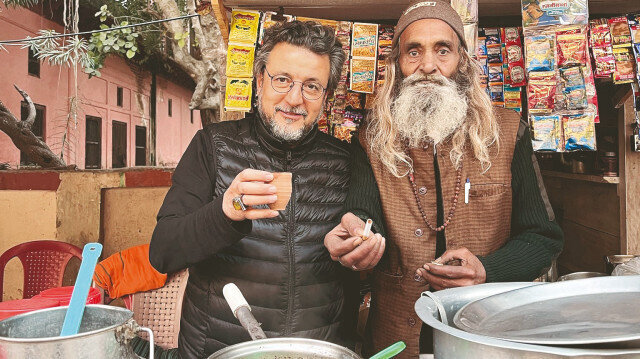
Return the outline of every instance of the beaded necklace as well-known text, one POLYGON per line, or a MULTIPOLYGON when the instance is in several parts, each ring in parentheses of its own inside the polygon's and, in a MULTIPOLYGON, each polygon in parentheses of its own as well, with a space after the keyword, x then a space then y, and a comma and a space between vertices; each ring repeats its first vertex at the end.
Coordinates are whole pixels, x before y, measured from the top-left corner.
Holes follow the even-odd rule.
MULTIPOLYGON (((446 219, 442 225, 438 227, 433 226, 428 220, 424 210, 423 210, 420 199, 418 193, 417 185, 415 181, 413 168, 411 165, 408 177, 413 190, 414 195, 418 208, 425 223, 431 231, 439 232, 443 230, 447 227, 454 215, 457 205, 461 182, 461 176, 463 164, 462 166, 462 162, 457 170, 457 176, 455 189, 455 193, 452 199, 452 205, 448 215, 446 219)), ((410 156, 407 149, 405 152, 410 159, 410 156)))

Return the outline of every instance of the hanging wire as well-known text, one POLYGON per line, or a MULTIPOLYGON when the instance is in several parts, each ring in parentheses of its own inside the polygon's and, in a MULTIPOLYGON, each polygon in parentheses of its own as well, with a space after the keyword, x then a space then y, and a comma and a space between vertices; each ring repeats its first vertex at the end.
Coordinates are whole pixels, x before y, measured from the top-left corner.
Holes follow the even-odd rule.
POLYGON ((102 29, 80 32, 64 34, 60 34, 45 36, 40 36, 32 38, 28 38, 12 40, 0 40, 0 45, 8 44, 9 45, 19 45, 25 42, 30 42, 30 41, 47 39, 82 35, 105 32, 113 31, 127 28, 131 28, 150 25, 160 23, 177 20, 180 20, 195 17, 200 15, 196 13, 172 18, 155 20, 151 21, 128 25, 109 28, 107 29, 102 29))

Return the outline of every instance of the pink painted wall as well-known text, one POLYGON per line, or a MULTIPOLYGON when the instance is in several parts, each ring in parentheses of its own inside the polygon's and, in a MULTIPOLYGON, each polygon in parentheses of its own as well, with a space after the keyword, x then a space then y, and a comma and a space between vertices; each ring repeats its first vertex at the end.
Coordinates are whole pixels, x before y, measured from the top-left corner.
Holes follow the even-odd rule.
MULTIPOLYGON (((64 149, 64 158, 67 164, 75 164, 80 168, 85 168, 85 117, 89 115, 102 118, 101 168, 112 168, 112 121, 119 121, 127 124, 127 166, 135 166, 135 126, 145 126, 149 137, 149 105, 151 78, 150 72, 142 71, 138 79, 125 60, 116 56, 110 56, 106 61, 100 77, 90 78, 78 69, 78 124, 72 123, 68 131, 68 143, 64 149), (123 87, 123 107, 117 106, 117 87, 123 87)), ((62 137, 67 127, 67 116, 69 105, 69 98, 75 95, 73 71, 65 67, 51 66, 41 62, 40 78, 28 74, 28 51, 17 46, 7 46, 8 52, 0 51, 0 99, 18 119, 22 97, 13 88, 14 83, 27 92, 35 103, 45 106, 45 141, 55 153, 63 152, 62 137)), ((192 124, 188 107, 192 91, 157 75, 157 114, 156 157, 158 166, 175 166, 195 133, 201 126, 199 111, 195 111, 192 124), (173 103, 172 117, 168 117, 167 106, 169 97, 173 103)), ((61 26, 25 9, 3 8, 0 14, 0 39, 21 39, 27 36, 36 37, 38 29, 54 29, 59 32, 63 31, 61 26)), ((20 163, 20 153, 7 135, 0 131, 0 162, 7 162, 15 169, 20 163)), ((147 137, 147 147, 151 143, 147 137)))

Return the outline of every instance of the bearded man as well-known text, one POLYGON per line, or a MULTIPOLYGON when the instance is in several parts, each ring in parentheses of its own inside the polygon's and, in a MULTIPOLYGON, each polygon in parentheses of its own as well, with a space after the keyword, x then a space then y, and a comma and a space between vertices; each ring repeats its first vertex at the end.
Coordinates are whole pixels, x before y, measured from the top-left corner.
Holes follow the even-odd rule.
MULTIPOLYGON (((386 252, 374 270, 369 322, 374 352, 401 339, 408 343, 403 357, 417 357, 421 346, 428 353, 430 334, 420 336, 421 324, 414 310, 415 302, 423 291, 501 281, 530 281, 541 275, 559 253, 563 243, 562 231, 555 222, 537 167, 528 130, 516 112, 493 107, 485 90, 481 86, 479 65, 467 54, 462 21, 447 2, 422 1, 412 3, 402 15, 396 28, 392 51, 386 62, 387 79, 380 91, 366 125, 359 135, 360 142, 367 152, 380 192, 386 228, 386 252)), ((368 193, 375 193, 375 182, 362 178, 353 182, 346 205, 355 214, 346 214, 340 225, 325 237, 325 244, 332 256, 348 267, 371 254, 353 245, 363 225, 362 218, 374 212, 368 193)))
MULTIPOLYGON (((249 333, 238 323, 222 295, 222 287, 231 281, 237 284, 268 337, 301 337, 325 340, 345 345, 351 335, 357 312, 357 292, 349 297, 350 290, 358 288, 346 282, 351 272, 332 261, 323 244, 324 235, 340 221, 350 182, 352 154, 348 145, 317 130, 316 124, 328 92, 338 83, 345 56, 333 30, 312 22, 293 21, 266 30, 263 44, 256 54, 254 73, 257 89, 258 113, 241 120, 212 124, 198 132, 182 157, 172 178, 172 185, 160 210, 150 246, 150 262, 159 271, 165 273, 190 268, 182 312, 178 347, 180 358, 204 358, 226 346, 250 340, 249 333), (265 205, 277 202, 277 188, 271 183, 275 172, 290 172, 292 176, 292 191, 286 210, 276 212, 265 205)), ((361 246, 381 257, 384 250, 384 239, 377 233, 361 246)))

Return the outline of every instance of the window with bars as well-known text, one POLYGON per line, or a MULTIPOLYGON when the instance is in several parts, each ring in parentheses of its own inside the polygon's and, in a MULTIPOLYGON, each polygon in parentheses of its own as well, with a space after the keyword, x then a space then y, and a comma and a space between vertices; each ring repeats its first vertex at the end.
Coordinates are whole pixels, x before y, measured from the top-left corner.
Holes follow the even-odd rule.
POLYGON ((86 116, 86 126, 85 149, 85 169, 101 169, 101 118, 93 116, 86 116))
POLYGON ((135 129, 136 130, 135 135, 135 166, 146 166, 147 164, 146 157, 147 159, 146 152, 146 148, 147 138, 146 127, 142 126, 136 126, 135 129))
POLYGON ((33 76, 40 77, 40 61, 30 47, 28 50, 28 74, 33 76))
MULTIPOLYGON (((31 130, 36 137, 44 142, 45 134, 45 121, 46 107, 38 104, 34 104, 35 106, 36 113, 34 122, 31 128, 31 130)), ((21 103, 21 120, 25 121, 29 114, 29 107, 27 102, 23 101, 21 103)), ((35 164, 25 153, 21 151, 20 156, 20 164, 26 166, 35 164)))

